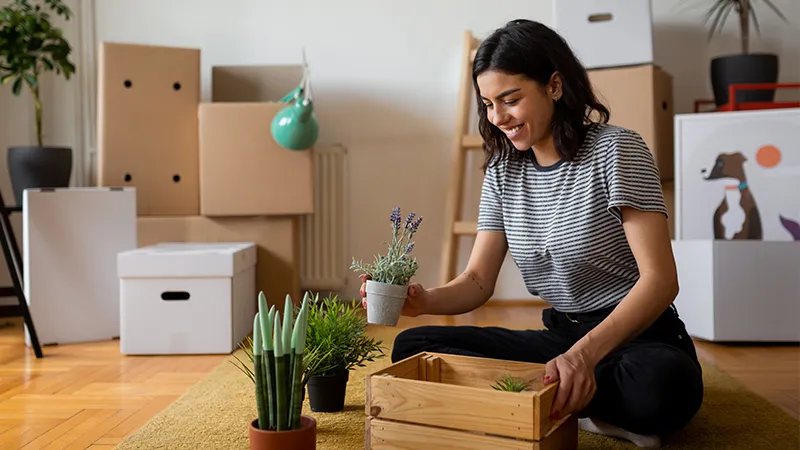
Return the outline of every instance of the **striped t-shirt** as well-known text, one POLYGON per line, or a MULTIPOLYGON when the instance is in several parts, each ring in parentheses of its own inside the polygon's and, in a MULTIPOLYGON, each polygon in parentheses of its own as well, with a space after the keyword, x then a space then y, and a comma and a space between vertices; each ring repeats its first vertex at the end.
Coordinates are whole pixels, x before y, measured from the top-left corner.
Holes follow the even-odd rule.
POLYGON ((573 162, 562 160, 548 167, 538 165, 530 149, 525 158, 503 158, 492 162, 486 170, 479 207, 478 230, 504 232, 513 258, 520 271, 529 292, 548 302, 557 310, 565 312, 587 312, 615 305, 625 297, 639 278, 637 265, 624 233, 619 207, 624 206, 667 214, 658 170, 653 157, 640 135, 633 131, 607 124, 592 124, 573 162))

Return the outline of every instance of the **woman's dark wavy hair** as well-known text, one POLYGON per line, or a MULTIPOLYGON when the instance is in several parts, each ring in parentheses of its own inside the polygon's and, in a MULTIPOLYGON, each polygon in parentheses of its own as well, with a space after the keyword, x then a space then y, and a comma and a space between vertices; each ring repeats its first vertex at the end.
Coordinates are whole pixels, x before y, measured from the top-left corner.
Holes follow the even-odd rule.
POLYGON ((567 43, 558 33, 538 22, 522 19, 509 22, 503 27, 497 30, 482 42, 475 55, 473 66, 473 83, 478 103, 479 131, 484 141, 483 147, 485 155, 483 171, 495 160, 504 156, 519 157, 527 154, 516 149, 502 132, 488 121, 486 107, 480 96, 477 79, 481 73, 491 70, 497 70, 506 73, 523 75, 546 87, 554 73, 558 71, 562 82, 562 94, 555 105, 552 129, 554 144, 559 155, 567 161, 573 160, 590 126, 592 112, 598 112, 600 121, 607 123, 610 116, 609 109, 599 102, 594 93, 586 71, 567 43))

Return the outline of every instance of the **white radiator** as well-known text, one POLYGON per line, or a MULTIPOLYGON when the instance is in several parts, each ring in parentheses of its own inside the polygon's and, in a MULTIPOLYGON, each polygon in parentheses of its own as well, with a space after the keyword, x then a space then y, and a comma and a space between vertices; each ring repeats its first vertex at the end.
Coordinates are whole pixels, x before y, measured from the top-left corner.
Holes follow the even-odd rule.
POLYGON ((344 288, 350 261, 346 252, 348 248, 348 230, 347 151, 342 145, 314 149, 315 191, 314 195, 315 213, 301 217, 301 281, 303 290, 322 291, 339 291, 344 288))

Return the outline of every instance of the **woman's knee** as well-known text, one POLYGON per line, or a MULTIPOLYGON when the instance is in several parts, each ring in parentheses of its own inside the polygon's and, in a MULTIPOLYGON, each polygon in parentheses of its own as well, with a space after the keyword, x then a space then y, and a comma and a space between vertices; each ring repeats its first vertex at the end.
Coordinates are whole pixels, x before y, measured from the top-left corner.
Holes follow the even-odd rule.
POLYGON ((391 356, 392 363, 408 358, 431 348, 435 341, 435 338, 438 334, 435 326, 421 326, 423 327, 410 328, 402 331, 395 338, 391 356))
POLYGON ((703 383, 701 370, 690 357, 676 349, 652 349, 646 353, 634 352, 625 355, 604 368, 598 376, 598 389, 597 400, 590 408, 586 415, 593 415, 635 433, 644 434, 660 434, 672 432, 682 428, 694 417, 699 410, 703 400, 703 383))
POLYGON ((637 387, 628 392, 626 404, 630 417, 637 422, 638 432, 644 434, 659 434, 673 432, 686 426, 699 410, 703 400, 704 389, 701 370, 693 361, 682 353, 677 352, 673 355, 653 361, 646 371, 640 371, 641 378, 632 380, 637 387))

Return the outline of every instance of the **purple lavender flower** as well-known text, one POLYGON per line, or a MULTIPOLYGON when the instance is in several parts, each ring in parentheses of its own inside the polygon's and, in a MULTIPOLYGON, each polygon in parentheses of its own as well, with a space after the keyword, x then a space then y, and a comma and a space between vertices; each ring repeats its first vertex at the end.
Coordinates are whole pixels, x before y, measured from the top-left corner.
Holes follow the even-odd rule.
POLYGON ((412 242, 407 245, 407 246, 404 253, 406 254, 410 254, 414 247, 415 243, 413 242, 412 242))
POLYGON ((407 216, 405 223, 405 228, 407 229, 411 223, 415 216, 415 214, 416 213, 412 212, 407 216))
POLYGON ((390 217, 390 221, 395 227, 399 227, 399 226, 401 222, 400 209, 399 205, 393 209, 391 214, 390 217))
POLYGON ((420 216, 411 224, 411 232, 414 233, 418 230, 420 224, 421 224, 423 218, 424 217, 420 216))

